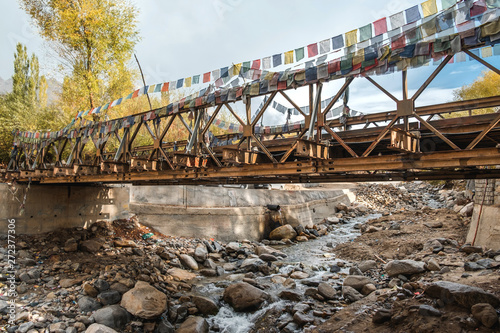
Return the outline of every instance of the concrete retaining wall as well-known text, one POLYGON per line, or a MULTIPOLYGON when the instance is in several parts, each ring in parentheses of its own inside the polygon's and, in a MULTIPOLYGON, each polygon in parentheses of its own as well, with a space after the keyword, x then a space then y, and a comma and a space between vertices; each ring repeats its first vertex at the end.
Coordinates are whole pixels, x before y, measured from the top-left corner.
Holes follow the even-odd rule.
POLYGON ((32 185, 28 191, 26 186, 17 185, 12 187, 0 182, 0 230, 6 230, 7 219, 16 219, 16 232, 24 234, 34 234, 52 231, 60 228, 85 227, 98 220, 115 220, 129 217, 129 186, 70 186, 32 185), (26 200, 23 214, 20 214, 20 203, 23 199, 26 192, 26 200))
POLYGON ((0 228, 5 230, 8 219, 16 219, 17 233, 35 234, 52 231, 60 228, 85 227, 98 220, 115 220, 137 215, 141 223, 150 226, 167 235, 191 237, 210 237, 222 240, 249 239, 261 239, 269 233, 271 221, 274 215, 265 208, 269 204, 279 205, 283 208, 281 218, 283 223, 309 226, 334 213, 336 204, 340 202, 350 203, 348 195, 341 190, 304 190, 300 191, 243 189, 236 188, 193 186, 134 186, 128 185, 106 186, 67 186, 33 185, 28 192, 24 211, 21 215, 18 200, 22 201, 27 187, 18 185, 13 195, 6 184, 0 184, 0 193, 2 201, 0 208, 0 228))
POLYGON ((469 230, 466 241, 475 245, 479 245, 488 248, 496 250, 500 250, 500 179, 484 179, 482 180, 475 180, 474 209, 469 230))

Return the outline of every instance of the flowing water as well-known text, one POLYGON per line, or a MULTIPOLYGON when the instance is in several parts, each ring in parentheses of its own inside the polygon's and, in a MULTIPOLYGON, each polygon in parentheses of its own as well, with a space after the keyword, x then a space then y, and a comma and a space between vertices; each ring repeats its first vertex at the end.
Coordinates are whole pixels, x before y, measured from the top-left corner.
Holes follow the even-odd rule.
MULTIPOLYGON (((280 284, 271 282, 271 278, 275 275, 283 274, 287 274, 293 271, 295 267, 299 266, 305 271, 309 273, 309 278, 302 280, 296 280, 296 291, 303 291, 308 287, 304 284, 321 281, 323 275, 330 274, 329 267, 337 262, 335 255, 332 251, 332 248, 339 244, 351 241, 361 234, 353 227, 358 223, 363 223, 368 220, 380 217, 380 213, 354 218, 343 224, 338 224, 335 229, 327 235, 314 240, 309 241, 288 246, 276 247, 288 256, 281 261, 282 265, 279 270, 278 274, 262 277, 256 279, 260 284, 270 286, 266 291, 271 297, 270 302, 265 304, 260 310, 252 313, 243 313, 235 312, 231 307, 226 304, 222 306, 218 314, 208 319, 211 328, 216 328, 217 331, 225 333, 245 333, 250 331, 258 319, 271 309, 284 310, 285 306, 290 303, 279 299, 277 295, 283 290, 288 288, 280 284)), ((216 283, 210 283, 197 288, 198 293, 205 296, 216 298, 224 293, 224 288, 218 287, 216 283)))

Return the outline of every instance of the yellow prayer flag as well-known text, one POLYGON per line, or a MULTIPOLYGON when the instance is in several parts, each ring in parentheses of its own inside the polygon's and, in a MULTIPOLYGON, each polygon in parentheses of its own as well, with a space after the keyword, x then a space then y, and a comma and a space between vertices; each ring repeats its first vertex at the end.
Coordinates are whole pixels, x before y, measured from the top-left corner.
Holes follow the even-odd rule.
POLYGON ((364 60, 365 54, 364 49, 357 50, 353 58, 353 65, 357 65, 363 62, 364 60))
POLYGON ((490 46, 486 47, 485 47, 481 49, 481 54, 482 58, 491 57, 493 54, 493 48, 490 46))
POLYGON ((233 70, 232 75, 234 76, 239 75, 241 70, 242 64, 243 63, 238 63, 240 64, 236 64, 233 66, 233 70))
POLYGON ((288 64, 293 63, 293 52, 294 52, 292 49, 291 51, 285 52, 285 64, 288 64))
POLYGON ((185 78, 185 87, 191 87, 192 77, 187 77, 189 78, 185 78))
POLYGON ((155 89, 156 85, 150 85, 148 89, 148 93, 153 93, 155 89))
POLYGON ((353 45, 357 43, 357 29, 355 29, 351 31, 346 33, 345 36, 345 41, 346 47, 352 46, 353 45))
POLYGON ((423 12, 424 17, 428 17, 429 16, 437 13, 438 9, 437 10, 436 0, 429 0, 427 1, 426 1, 421 4, 423 12))
POLYGON ((271 80, 273 77, 275 73, 276 72, 267 72, 265 76, 264 77, 265 80, 271 80))

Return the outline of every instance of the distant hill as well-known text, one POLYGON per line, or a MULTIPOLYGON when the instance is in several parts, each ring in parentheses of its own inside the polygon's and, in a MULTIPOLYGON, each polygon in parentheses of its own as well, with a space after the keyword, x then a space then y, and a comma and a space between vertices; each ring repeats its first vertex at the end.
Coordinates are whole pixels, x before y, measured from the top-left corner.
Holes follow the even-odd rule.
MULTIPOLYGON (((47 81, 48 85, 47 93, 48 103, 50 103, 56 100, 61 91, 61 85, 57 80, 49 78, 47 81)), ((0 77, 0 94, 10 93, 12 90, 12 85, 13 83, 12 78, 5 80, 4 79, 0 77)))

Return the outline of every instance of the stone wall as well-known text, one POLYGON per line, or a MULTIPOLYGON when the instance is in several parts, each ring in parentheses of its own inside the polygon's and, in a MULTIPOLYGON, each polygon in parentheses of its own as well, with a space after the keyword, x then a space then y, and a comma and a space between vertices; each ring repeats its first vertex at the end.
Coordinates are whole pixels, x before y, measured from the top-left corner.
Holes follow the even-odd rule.
POLYGON ((484 199, 484 205, 493 205, 500 204, 500 180, 490 179, 481 179, 475 181, 475 191, 474 202, 477 204, 482 204, 484 199))

